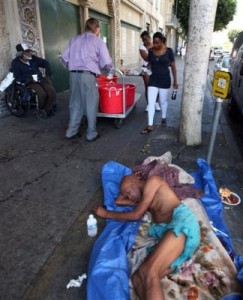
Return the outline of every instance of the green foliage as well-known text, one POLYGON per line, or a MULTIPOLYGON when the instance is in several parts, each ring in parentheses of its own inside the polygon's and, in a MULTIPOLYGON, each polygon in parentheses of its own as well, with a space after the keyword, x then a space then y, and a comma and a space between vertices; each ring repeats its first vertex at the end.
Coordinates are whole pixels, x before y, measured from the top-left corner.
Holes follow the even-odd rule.
POLYGON ((176 14, 177 18, 180 23, 180 27, 182 28, 184 36, 185 35, 187 35, 188 31, 189 12, 190 6, 190 0, 177 0, 177 12, 176 14))
POLYGON ((218 31, 223 29, 227 26, 230 21, 232 21, 234 16, 236 12, 237 0, 219 0, 216 13, 216 17, 215 22, 214 31, 218 31))
POLYGON ((229 39, 231 43, 233 43, 235 39, 242 30, 243 32, 243 30, 237 29, 232 29, 228 31, 228 39, 229 39))
MULTIPOLYGON (((219 0, 218 3, 216 14, 214 29, 214 31, 218 31, 224 29, 233 18, 236 12, 237 0, 219 0)), ((180 23, 184 33, 187 35, 188 31, 189 12, 190 8, 190 0, 177 0, 177 17, 180 23)))

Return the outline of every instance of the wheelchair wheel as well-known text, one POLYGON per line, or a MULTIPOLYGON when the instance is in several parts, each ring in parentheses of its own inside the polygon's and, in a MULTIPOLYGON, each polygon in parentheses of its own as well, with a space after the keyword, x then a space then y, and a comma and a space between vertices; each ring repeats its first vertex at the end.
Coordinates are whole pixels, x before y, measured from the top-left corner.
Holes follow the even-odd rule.
POLYGON ((25 115, 28 112, 29 108, 29 103, 22 103, 20 94, 19 93, 15 87, 15 84, 11 84, 6 90, 5 93, 5 102, 7 107, 11 114, 17 117, 21 117, 25 115))

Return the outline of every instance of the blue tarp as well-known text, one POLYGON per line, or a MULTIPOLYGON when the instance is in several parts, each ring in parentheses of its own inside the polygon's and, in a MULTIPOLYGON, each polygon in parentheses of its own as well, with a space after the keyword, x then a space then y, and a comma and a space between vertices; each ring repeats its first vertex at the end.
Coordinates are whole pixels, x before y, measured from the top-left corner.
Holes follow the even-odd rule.
MULTIPOLYGON (((88 271, 87 296, 87 300, 108 300, 112 299, 117 300, 129 300, 129 268, 127 258, 127 254, 133 244, 136 237, 137 232, 140 222, 127 222, 107 220, 105 228, 95 243, 90 258, 88 271)), ((197 161, 199 168, 196 172, 192 174, 195 179, 195 186, 205 191, 201 200, 210 220, 218 230, 216 233, 225 247, 230 256, 234 259, 238 270, 238 278, 243 284, 243 257, 237 256, 235 253, 229 232, 223 220, 223 208, 215 181, 211 169, 205 160, 199 159, 197 161)), ((104 165, 102 171, 102 181, 104 193, 104 203, 107 209, 118 211, 132 210, 132 207, 119 207, 114 205, 114 200, 119 193, 121 180, 124 175, 131 174, 131 170, 123 165, 113 161, 104 165)), ((241 295, 232 294, 228 296, 227 300, 238 300, 241 295)))
MULTIPOLYGON (((108 300, 112 299, 117 300, 122 300, 129 299, 129 281, 128 262, 126 257, 136 237, 137 232, 140 222, 125 222, 110 220, 106 220, 106 226, 94 245, 89 264, 88 275, 87 299, 92 300, 108 300)), ((126 175, 131 174, 131 170, 121 164, 111 161, 104 165, 102 171, 102 181, 104 193, 104 203, 107 209, 118 211, 132 210, 132 207, 119 207, 114 205, 114 199, 119 195, 121 178, 126 175)))
POLYGON ((230 239, 230 234, 223 220, 223 205, 219 195, 217 186, 214 179, 213 174, 211 169, 206 161, 202 159, 198 159, 197 161, 199 168, 195 173, 191 174, 195 180, 195 186, 200 189, 204 191, 204 196, 200 198, 206 212, 208 216, 214 227, 219 230, 215 232, 218 237, 233 260, 235 254, 231 238, 230 239))

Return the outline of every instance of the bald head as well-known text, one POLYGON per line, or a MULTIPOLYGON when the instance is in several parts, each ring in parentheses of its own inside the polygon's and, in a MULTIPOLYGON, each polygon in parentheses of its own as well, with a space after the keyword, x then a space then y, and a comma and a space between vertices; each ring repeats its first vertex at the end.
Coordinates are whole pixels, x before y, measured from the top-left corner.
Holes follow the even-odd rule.
POLYGON ((121 189, 120 193, 122 197, 128 199, 133 202, 136 203, 140 200, 142 196, 143 184, 139 177, 134 174, 130 174, 132 175, 128 175, 124 176, 121 182, 121 189))
POLYGON ((121 182, 121 185, 125 185, 125 186, 130 184, 133 183, 139 182, 139 180, 138 176, 134 174, 132 174, 124 176, 121 182))

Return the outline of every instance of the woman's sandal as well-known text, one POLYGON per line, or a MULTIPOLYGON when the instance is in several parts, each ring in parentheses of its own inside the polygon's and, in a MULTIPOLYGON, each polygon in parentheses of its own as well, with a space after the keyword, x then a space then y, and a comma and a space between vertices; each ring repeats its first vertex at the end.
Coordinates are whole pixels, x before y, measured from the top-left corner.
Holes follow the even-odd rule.
POLYGON ((140 133, 142 134, 146 134, 151 132, 155 129, 151 126, 148 126, 144 128, 140 133))

